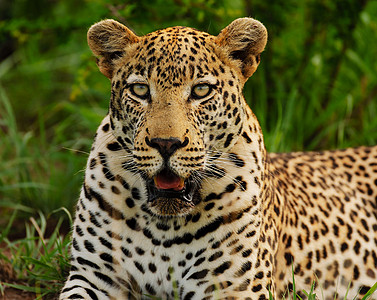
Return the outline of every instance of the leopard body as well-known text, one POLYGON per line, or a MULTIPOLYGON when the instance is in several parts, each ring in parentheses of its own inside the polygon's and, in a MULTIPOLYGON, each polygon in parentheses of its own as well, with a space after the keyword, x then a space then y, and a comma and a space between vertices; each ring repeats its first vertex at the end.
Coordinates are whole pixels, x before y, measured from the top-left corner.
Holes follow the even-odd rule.
POLYGON ((334 299, 334 295, 344 296, 350 283, 349 295, 364 294, 377 280, 377 147, 365 147, 335 151, 277 154, 266 152, 262 132, 257 119, 242 96, 243 84, 256 70, 267 39, 267 31, 261 23, 251 18, 242 18, 234 21, 216 37, 191 28, 175 27, 157 31, 142 37, 136 36, 128 28, 113 20, 104 20, 92 26, 88 33, 89 46, 98 58, 98 65, 102 73, 111 79, 112 87, 109 113, 98 128, 88 161, 73 228, 71 270, 60 299, 256 299, 268 299, 270 294, 278 299, 293 288, 292 267, 298 289, 309 289, 314 279, 320 282, 325 299, 334 299))

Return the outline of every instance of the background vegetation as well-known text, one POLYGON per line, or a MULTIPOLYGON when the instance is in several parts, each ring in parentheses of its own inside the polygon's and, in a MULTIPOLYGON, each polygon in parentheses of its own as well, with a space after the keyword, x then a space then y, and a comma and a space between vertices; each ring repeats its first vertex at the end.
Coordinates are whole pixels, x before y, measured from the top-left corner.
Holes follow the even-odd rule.
MULTIPOLYGON (((69 228, 68 215, 57 210, 62 206, 71 211, 77 198, 87 156, 95 129, 107 111, 111 83, 97 70, 94 59, 86 43, 86 32, 90 25, 104 18, 114 18, 131 27, 139 35, 172 25, 186 25, 216 34, 236 17, 251 16, 263 22, 269 31, 269 41, 258 70, 247 84, 244 95, 261 122, 268 150, 277 151, 320 150, 362 145, 373 145, 377 143, 377 12, 377 1, 355 0, 174 0, 14 0, 0 2, 0 233, 0 258, 11 263, 18 272, 18 277, 30 277, 22 271, 26 268, 35 273, 37 267, 30 260, 20 259, 16 252, 25 245, 11 243, 16 239, 25 236, 25 222, 29 224, 28 239, 52 234, 59 219, 64 220, 62 228, 69 228), (12 255, 4 254, 4 249, 11 248, 12 255)), ((57 254, 46 249, 42 253, 23 252, 25 257, 40 259, 40 255, 49 254, 53 257, 57 254)), ((64 263, 51 261, 51 268, 64 269, 64 263)), ((66 244, 56 238, 61 247, 59 251, 64 256, 66 244)))

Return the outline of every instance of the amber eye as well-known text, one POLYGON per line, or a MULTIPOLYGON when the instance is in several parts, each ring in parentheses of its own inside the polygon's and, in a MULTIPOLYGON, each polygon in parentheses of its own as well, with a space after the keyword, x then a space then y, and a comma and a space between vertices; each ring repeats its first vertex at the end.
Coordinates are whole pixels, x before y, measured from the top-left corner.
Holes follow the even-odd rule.
POLYGON ((195 86, 194 86, 192 90, 192 97, 198 99, 203 98, 209 95, 212 89, 213 88, 209 85, 207 84, 199 84, 195 86))
POLYGON ((136 84, 132 84, 130 88, 132 93, 137 96, 141 98, 147 98, 149 95, 149 88, 147 84, 143 84, 137 83, 136 84))

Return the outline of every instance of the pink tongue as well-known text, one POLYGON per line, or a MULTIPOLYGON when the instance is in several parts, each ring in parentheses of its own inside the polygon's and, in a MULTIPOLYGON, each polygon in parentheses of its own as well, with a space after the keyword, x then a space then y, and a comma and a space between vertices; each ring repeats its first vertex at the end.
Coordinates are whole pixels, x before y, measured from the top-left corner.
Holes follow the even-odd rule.
POLYGON ((155 184, 158 189, 172 189, 178 191, 182 190, 184 187, 184 180, 181 178, 173 174, 169 174, 167 173, 163 172, 159 174, 154 178, 154 180, 155 184))

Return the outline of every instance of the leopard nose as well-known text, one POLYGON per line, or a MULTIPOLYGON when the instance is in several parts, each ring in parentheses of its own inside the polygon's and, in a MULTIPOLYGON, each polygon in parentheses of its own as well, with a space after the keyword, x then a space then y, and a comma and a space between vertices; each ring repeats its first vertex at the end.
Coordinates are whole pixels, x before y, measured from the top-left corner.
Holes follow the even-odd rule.
POLYGON ((188 145, 189 139, 186 137, 183 142, 180 139, 176 138, 170 138, 166 139, 160 138, 152 138, 150 141, 148 137, 146 137, 145 140, 147 145, 158 150, 161 155, 164 159, 168 159, 175 151, 188 145))

